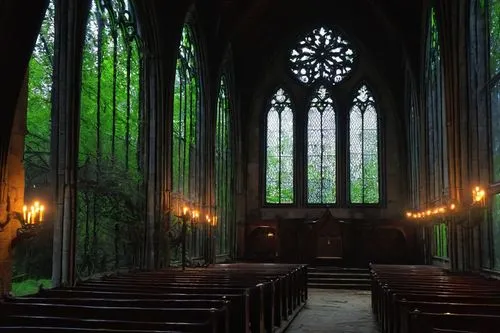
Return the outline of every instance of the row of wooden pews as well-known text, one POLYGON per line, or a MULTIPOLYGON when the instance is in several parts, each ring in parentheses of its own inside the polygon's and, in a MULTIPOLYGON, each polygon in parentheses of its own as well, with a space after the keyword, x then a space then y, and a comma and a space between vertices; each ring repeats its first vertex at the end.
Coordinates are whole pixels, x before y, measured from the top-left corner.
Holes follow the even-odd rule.
POLYGON ((171 269, 152 272, 139 272, 108 276, 80 282, 74 287, 43 290, 34 295, 16 298, 10 297, 0 301, 0 332, 24 333, 41 332, 129 332, 155 332, 159 333, 188 332, 217 333, 266 333, 280 332, 303 306, 307 299, 307 269, 306 265, 236 263, 216 265, 205 268, 171 269))
POLYGON ((371 264, 370 271, 372 282, 372 310, 383 333, 487 333, 500 332, 500 281, 483 277, 478 275, 452 274, 444 269, 436 266, 384 265, 371 264))

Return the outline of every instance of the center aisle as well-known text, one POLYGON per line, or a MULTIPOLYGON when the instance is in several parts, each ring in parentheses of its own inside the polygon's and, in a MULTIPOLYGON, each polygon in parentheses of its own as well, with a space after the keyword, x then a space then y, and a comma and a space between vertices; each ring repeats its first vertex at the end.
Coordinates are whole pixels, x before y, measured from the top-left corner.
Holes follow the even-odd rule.
POLYGON ((372 314, 371 306, 370 291, 348 290, 331 290, 309 289, 308 294, 308 300, 306 305, 291 324, 286 333, 379 333, 377 326, 372 314))

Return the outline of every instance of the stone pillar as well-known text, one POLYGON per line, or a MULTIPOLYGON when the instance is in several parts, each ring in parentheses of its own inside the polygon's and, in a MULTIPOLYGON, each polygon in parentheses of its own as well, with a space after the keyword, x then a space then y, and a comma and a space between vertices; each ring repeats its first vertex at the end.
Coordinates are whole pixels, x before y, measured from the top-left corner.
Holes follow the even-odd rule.
POLYGON ((55 24, 54 87, 53 124, 52 129, 53 133, 51 145, 52 165, 52 183, 55 188, 55 202, 53 206, 55 211, 53 250, 53 259, 52 282, 54 286, 72 284, 75 277, 75 255, 77 163, 78 157, 80 111, 81 69, 83 49, 87 18, 90 8, 91 0, 55 0, 55 7, 56 11, 55 24))
MULTIPOLYGON (((470 97, 472 93, 469 78, 469 67, 472 66, 468 52, 470 1, 464 0, 441 0, 436 2, 436 10, 440 35, 441 53, 443 67, 447 132, 450 198, 466 209, 471 203, 471 193, 472 187, 478 180, 471 162, 474 158, 474 152, 480 148, 473 141, 477 134, 477 125, 470 109, 470 97)), ((450 267, 452 271, 461 272, 469 271, 477 265, 474 261, 476 249, 472 248, 474 234, 467 225, 468 216, 465 211, 459 218, 453 219, 448 234, 450 250, 450 267)))

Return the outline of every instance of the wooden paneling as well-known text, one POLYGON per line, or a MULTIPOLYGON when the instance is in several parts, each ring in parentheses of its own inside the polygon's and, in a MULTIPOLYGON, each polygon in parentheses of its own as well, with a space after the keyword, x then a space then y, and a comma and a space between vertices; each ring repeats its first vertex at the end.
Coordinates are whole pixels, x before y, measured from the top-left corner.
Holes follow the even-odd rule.
POLYGON ((333 264, 364 267, 370 262, 377 263, 399 263, 403 264, 419 262, 418 251, 415 251, 415 226, 407 225, 400 221, 350 219, 338 219, 327 212, 317 220, 287 219, 260 220, 247 224, 245 257, 252 260, 290 262, 288 263, 333 264), (276 237, 266 239, 264 230, 275 230, 276 237))

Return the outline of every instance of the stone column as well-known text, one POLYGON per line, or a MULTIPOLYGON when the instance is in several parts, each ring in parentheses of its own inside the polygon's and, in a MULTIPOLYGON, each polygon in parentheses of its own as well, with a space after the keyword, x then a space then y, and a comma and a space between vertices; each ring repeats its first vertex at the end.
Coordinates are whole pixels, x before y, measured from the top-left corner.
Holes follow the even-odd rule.
POLYGON ((52 183, 55 187, 54 201, 55 219, 54 224, 53 263, 52 282, 54 286, 70 284, 74 281, 75 251, 77 165, 79 137, 80 105, 81 73, 82 55, 87 18, 91 4, 91 0, 55 0, 55 7, 56 11, 55 26, 54 86, 53 124, 52 129, 54 131, 51 144, 52 166, 52 183))
MULTIPOLYGON (((475 148, 471 146, 471 140, 476 130, 471 124, 469 105, 469 97, 471 93, 469 82, 468 69, 471 64, 468 52, 469 16, 470 1, 462 0, 441 0, 436 2, 436 11, 440 36, 441 52, 444 77, 444 100, 446 111, 449 174, 450 194, 451 199, 459 203, 463 208, 471 204, 471 192, 474 181, 470 162, 475 148)), ((464 222, 465 215, 451 223, 448 234, 450 250, 450 267, 452 271, 462 272, 470 270, 472 264, 471 247, 473 234, 462 224, 455 222, 464 222)))

